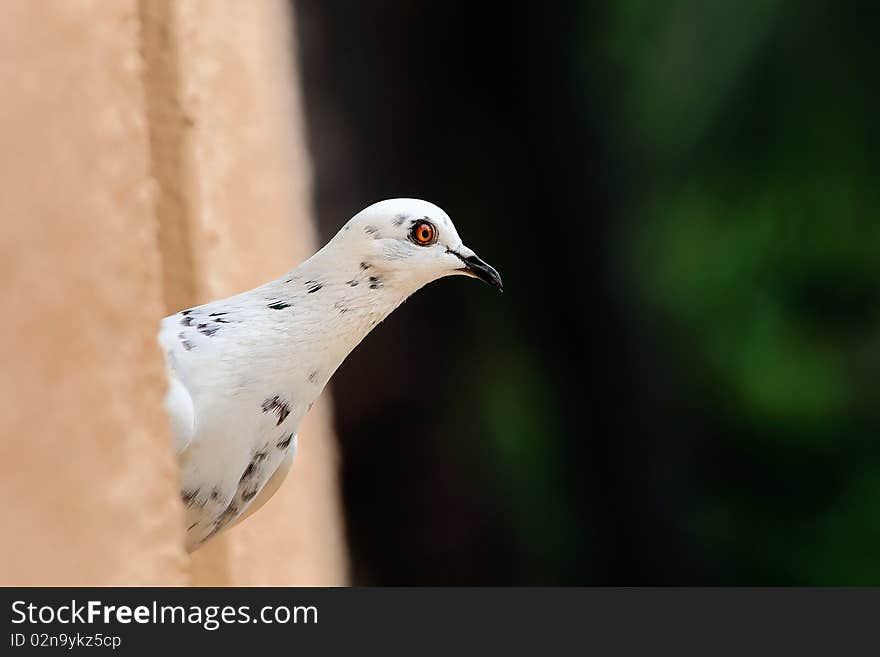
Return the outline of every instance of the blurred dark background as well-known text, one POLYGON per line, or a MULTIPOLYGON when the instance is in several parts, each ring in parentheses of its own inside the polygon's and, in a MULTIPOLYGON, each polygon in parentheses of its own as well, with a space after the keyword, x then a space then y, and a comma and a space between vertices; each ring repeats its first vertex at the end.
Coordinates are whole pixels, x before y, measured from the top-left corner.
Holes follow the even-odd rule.
POLYGON ((878 175, 879 56, 869 3, 700 0, 512 3, 295 1, 320 228, 327 239, 357 210, 384 197, 411 196, 435 201, 451 215, 465 241, 503 273, 505 295, 468 280, 448 279, 429 285, 375 330, 338 371, 332 386, 343 456, 345 505, 357 584, 880 584, 880 321, 880 239, 878 175))

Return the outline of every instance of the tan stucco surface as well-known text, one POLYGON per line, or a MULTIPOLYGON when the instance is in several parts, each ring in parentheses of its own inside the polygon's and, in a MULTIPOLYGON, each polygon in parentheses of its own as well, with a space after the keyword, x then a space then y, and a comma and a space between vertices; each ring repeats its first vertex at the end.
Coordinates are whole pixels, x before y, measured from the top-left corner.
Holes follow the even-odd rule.
POLYGON ((285 272, 314 249, 309 176, 287 4, 281 1, 143 0, 86 1, 8 0, 0 5, 0 153, 0 270, 5 316, 0 328, 4 367, 0 387, 6 410, 0 437, 0 491, 7 502, 1 511, 0 584, 345 584, 346 558, 337 481, 337 457, 327 398, 319 401, 300 433, 299 450, 290 479, 262 510, 191 557, 184 553, 176 468, 161 400, 165 381, 155 334, 159 318, 184 307, 246 289, 285 272))

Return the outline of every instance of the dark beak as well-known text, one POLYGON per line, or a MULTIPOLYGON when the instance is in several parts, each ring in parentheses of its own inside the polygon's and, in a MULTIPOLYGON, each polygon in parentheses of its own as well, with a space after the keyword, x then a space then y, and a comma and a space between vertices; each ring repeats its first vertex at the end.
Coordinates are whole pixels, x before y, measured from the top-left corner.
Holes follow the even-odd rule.
POLYGON ((455 255, 466 265, 459 270, 470 276, 481 280, 503 292, 503 286, 501 278, 498 272, 490 265, 474 254, 465 256, 455 251, 449 251, 455 255))

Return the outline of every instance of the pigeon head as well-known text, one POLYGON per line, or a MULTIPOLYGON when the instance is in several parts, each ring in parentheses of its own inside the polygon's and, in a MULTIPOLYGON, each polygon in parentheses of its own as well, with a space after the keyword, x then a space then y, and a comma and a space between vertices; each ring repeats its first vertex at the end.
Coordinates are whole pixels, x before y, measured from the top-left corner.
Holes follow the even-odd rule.
POLYGON ((442 209, 431 203, 416 199, 400 198, 377 202, 358 213, 345 225, 334 240, 353 258, 394 280, 411 285, 416 289, 436 279, 452 275, 464 275, 479 279, 501 290, 502 282, 497 271, 464 245, 450 218, 442 209))

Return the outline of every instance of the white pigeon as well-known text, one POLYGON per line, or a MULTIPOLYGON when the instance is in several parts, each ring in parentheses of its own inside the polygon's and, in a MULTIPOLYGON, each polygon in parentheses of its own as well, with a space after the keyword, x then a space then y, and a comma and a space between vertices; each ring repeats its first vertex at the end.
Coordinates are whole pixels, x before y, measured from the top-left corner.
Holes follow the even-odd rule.
POLYGON ((357 214, 318 252, 283 277, 241 294, 185 310, 162 320, 159 334, 170 381, 166 400, 181 470, 181 496, 187 510, 187 548, 192 551, 219 532, 239 522, 260 508, 278 489, 290 469, 295 452, 299 425, 340 364, 371 330, 414 292, 435 279, 459 273, 481 279, 501 290, 500 274, 463 244, 450 218, 438 207, 426 201, 402 198, 377 202, 357 214))

